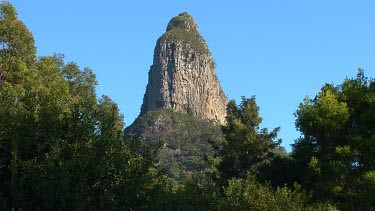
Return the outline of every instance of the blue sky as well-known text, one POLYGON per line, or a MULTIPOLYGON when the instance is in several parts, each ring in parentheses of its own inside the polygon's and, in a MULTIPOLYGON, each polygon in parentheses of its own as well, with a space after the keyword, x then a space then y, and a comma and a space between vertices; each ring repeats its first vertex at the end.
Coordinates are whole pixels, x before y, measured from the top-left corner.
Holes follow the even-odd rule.
POLYGON ((294 127, 295 118, 293 114, 302 100, 307 95, 314 97, 324 83, 340 83, 347 77, 355 77, 358 66, 365 69, 366 76, 375 78, 375 1, 324 0, 288 1, 273 0, 255 1, 243 1, 155 0, 151 1, 135 0, 124 1, 116 0, 99 1, 85 0, 76 1, 70 0, 57 1, 43 0, 9 0, 17 9, 20 18, 34 35, 39 56, 47 56, 56 53, 64 53, 67 61, 73 61, 82 67, 88 66, 93 69, 99 82, 97 93, 108 95, 117 103, 125 117, 126 124, 130 125, 139 113, 147 81, 149 67, 152 63, 153 52, 157 38, 164 33, 169 20, 180 13, 186 11, 194 17, 200 29, 201 35, 205 38, 217 65, 216 72, 223 88, 229 99, 234 99, 239 103, 241 96, 250 97, 255 94, 263 121, 262 126, 271 129, 281 125, 279 137, 283 139, 283 145, 290 151, 290 144, 301 135, 294 127))

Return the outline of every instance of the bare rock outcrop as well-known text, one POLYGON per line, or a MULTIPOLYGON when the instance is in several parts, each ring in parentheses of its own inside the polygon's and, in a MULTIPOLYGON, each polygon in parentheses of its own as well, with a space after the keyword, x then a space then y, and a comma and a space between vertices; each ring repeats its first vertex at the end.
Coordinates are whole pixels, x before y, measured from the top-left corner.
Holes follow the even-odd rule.
POLYGON ((226 96, 220 85, 219 81, 215 73, 215 64, 206 43, 199 33, 197 24, 191 16, 187 13, 183 13, 171 19, 164 34, 158 40, 154 52, 153 64, 149 71, 148 83, 141 108, 141 115, 153 110, 169 109, 180 112, 187 113, 199 118, 212 120, 220 124, 225 124, 226 108, 228 101, 226 96))

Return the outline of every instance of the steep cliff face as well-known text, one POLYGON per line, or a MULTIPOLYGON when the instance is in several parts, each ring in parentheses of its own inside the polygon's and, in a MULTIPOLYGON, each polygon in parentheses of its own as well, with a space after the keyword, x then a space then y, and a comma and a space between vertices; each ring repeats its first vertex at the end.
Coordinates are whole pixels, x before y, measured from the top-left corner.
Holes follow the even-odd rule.
POLYGON ((192 17, 188 13, 183 13, 178 16, 172 18, 168 25, 166 32, 158 39, 154 52, 153 64, 150 69, 148 82, 141 109, 141 115, 153 110, 169 109, 180 112, 187 113, 199 118, 212 120, 223 125, 225 122, 227 98, 220 85, 217 77, 215 73, 215 65, 210 52, 204 40, 199 33, 197 25, 192 17))

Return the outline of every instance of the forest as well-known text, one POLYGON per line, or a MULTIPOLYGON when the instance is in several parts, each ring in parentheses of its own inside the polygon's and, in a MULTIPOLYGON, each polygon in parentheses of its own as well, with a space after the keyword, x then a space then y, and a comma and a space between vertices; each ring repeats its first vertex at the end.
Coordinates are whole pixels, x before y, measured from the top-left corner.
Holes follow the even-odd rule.
MULTIPOLYGON (((321 90, 313 97, 306 97, 295 112, 295 126, 302 135, 293 143, 291 152, 287 153, 280 147, 281 141, 278 137, 279 128, 269 129, 260 127, 262 120, 255 97, 243 97, 239 103, 232 100, 228 103, 226 122, 219 130, 213 129, 205 130, 204 123, 197 123, 182 114, 172 114, 190 123, 197 131, 196 139, 213 132, 215 138, 206 141, 214 152, 198 161, 196 157, 188 162, 203 163, 208 167, 196 174, 188 174, 171 182, 170 175, 175 175, 178 168, 169 173, 158 167, 159 152, 163 149, 163 139, 152 145, 139 140, 136 136, 124 136, 124 118, 115 102, 108 96, 97 96, 96 89, 97 81, 94 72, 89 67, 81 68, 74 62, 66 62, 62 54, 37 57, 34 39, 27 27, 18 19, 16 10, 9 2, 0 3, 0 210, 210 210, 375 210, 375 79, 366 77, 364 69, 358 68, 355 77, 343 79, 341 84, 322 84, 321 90)), ((147 127, 147 120, 143 119, 143 125, 147 127)))

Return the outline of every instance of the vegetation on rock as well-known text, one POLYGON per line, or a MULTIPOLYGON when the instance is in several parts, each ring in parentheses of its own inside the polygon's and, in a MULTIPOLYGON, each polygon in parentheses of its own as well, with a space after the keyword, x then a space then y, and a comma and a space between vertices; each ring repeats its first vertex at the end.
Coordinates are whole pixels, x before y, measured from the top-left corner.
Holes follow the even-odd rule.
POLYGON ((210 53, 205 40, 201 36, 198 31, 198 27, 193 18, 189 14, 185 12, 176 17, 172 18, 167 27, 167 31, 159 38, 158 43, 165 41, 170 42, 176 43, 176 44, 180 43, 183 45, 189 45, 199 53, 204 54, 210 53))
POLYGON ((152 146, 157 144, 159 140, 163 142, 163 147, 159 150, 158 161, 159 168, 166 171, 170 178, 178 181, 182 181, 187 178, 202 173, 212 167, 206 160, 214 156, 214 150, 211 144, 214 143, 218 144, 222 142, 224 138, 219 126, 210 121, 196 118, 190 115, 170 110, 158 110, 149 112, 137 118, 132 125, 125 129, 125 135, 130 135, 138 137, 145 143, 152 146))

